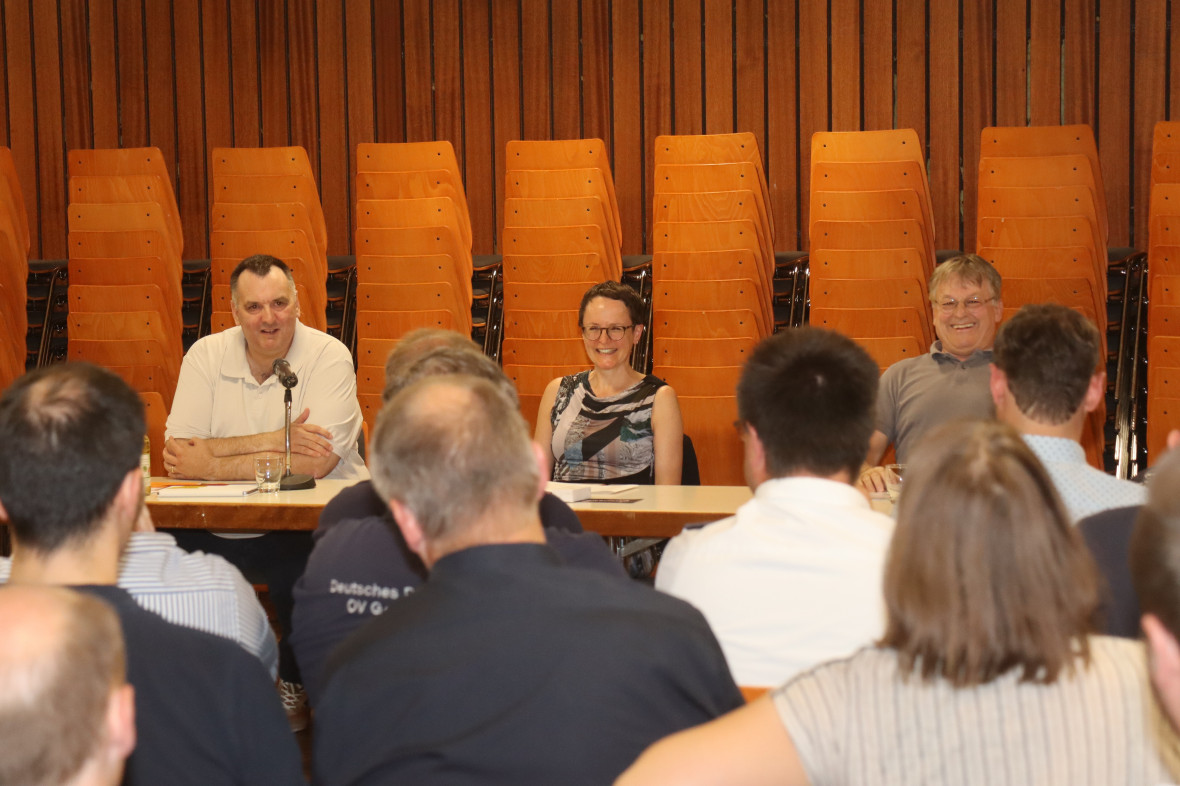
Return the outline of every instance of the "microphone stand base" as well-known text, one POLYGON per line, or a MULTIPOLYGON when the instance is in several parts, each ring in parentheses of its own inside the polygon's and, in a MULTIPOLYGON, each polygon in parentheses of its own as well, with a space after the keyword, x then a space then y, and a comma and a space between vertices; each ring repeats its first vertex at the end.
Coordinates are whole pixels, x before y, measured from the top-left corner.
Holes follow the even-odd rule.
POLYGON ((280 490, 299 490, 315 488, 316 482, 313 476, 306 474, 291 474, 282 478, 280 482, 280 490))

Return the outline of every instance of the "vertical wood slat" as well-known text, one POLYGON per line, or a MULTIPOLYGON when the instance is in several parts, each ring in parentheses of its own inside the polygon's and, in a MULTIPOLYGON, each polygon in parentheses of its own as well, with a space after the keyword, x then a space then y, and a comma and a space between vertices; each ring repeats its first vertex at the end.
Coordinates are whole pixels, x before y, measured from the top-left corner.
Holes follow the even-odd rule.
POLYGON ((142 6, 136 3, 121 2, 115 4, 116 16, 116 42, 118 79, 119 147, 141 147, 149 144, 148 119, 147 115, 148 103, 143 29, 142 6))
POLYGON ((36 130, 40 207, 39 225, 42 239, 42 253, 46 258, 55 259, 65 258, 66 244, 64 220, 65 216, 65 168, 63 144, 61 68, 57 14, 55 8, 53 13, 37 13, 33 14, 34 56, 33 60, 36 76, 36 130))
POLYGON ((810 159, 808 138, 800 156, 800 138, 797 132, 797 76, 800 70, 796 66, 796 60, 788 54, 797 52, 796 10, 794 1, 769 4, 767 20, 767 127, 766 164, 775 235, 775 251, 782 251, 805 248, 808 229, 799 223, 798 216, 800 174, 805 173, 809 176, 810 159), (770 52, 778 53, 776 57, 770 58, 770 52))
POLYGON ((767 149, 767 120, 765 90, 749 88, 753 85, 761 86, 765 82, 766 55, 765 36, 766 26, 762 0, 738 0, 735 4, 735 34, 736 68, 735 81, 736 131, 749 131, 755 134, 764 163, 767 149))
POLYGON ((674 133, 679 135, 703 133, 704 89, 702 71, 702 54, 703 44, 700 0, 672 0, 671 41, 673 80, 672 112, 674 133))
POLYGON ((1096 91, 1095 72, 1095 0, 1072 0, 1064 3, 1064 34, 1065 38, 1063 75, 1064 93, 1064 120, 1066 124, 1088 123, 1096 126, 1094 112, 1096 91))
POLYGON ((4 9, 7 67, 8 122, 10 131, 10 143, 24 198, 31 235, 30 257, 45 258, 42 247, 43 234, 40 229, 40 189, 37 175, 38 147, 35 129, 36 99, 32 45, 33 35, 28 3, 21 0, 4 0, 4 9))
POLYGON ((88 54, 88 31, 86 21, 87 8, 83 0, 63 0, 60 4, 61 46, 61 61, 64 113, 64 136, 69 148, 91 148, 93 144, 90 64, 88 54))
POLYGON ((961 236, 944 237, 936 232, 935 241, 938 249, 957 248, 972 252, 976 250, 978 168, 980 152, 980 137, 982 129, 993 124, 992 106, 993 20, 990 9, 981 4, 964 4, 961 78, 962 83, 961 147, 962 151, 964 204, 961 236))
POLYGON ((404 59, 405 107, 404 115, 405 141, 410 142, 428 141, 434 138, 434 99, 431 49, 432 45, 430 25, 431 0, 403 0, 402 19, 404 59))
POLYGON ((402 27, 402 0, 385 0, 371 5, 373 17, 372 25, 373 33, 372 43, 375 81, 373 95, 376 122, 375 142, 405 142, 405 90, 403 78, 402 51, 403 34, 402 27))
POLYGON ((233 147, 255 147, 263 145, 261 111, 262 95, 259 82, 259 43, 256 0, 230 0, 229 49, 224 50, 232 53, 231 69, 232 67, 233 147))
POLYGON ((1134 86, 1132 170, 1131 195, 1134 208, 1132 235, 1127 242, 1146 248, 1147 238, 1151 150, 1155 122, 1165 117, 1167 98, 1167 0, 1136 0, 1134 5, 1135 21, 1135 63, 1134 86))
POLYGON ((146 36, 145 44, 147 68, 148 134, 148 143, 160 149, 174 187, 177 183, 176 110, 173 72, 174 56, 174 43, 171 26, 171 4, 149 3, 145 5, 145 28, 154 32, 146 36))
MULTIPOLYGON (((374 92, 373 33, 372 8, 368 0, 345 0, 343 9, 344 19, 345 48, 344 77, 346 82, 347 122, 347 146, 345 152, 349 164, 346 172, 348 185, 347 195, 348 223, 334 232, 336 236, 348 234, 348 246, 355 254, 353 231, 355 222, 352 218, 356 200, 354 177, 357 170, 356 151, 359 143, 376 141, 376 97, 374 92)), ((331 62, 320 67, 335 67, 331 62)))
MULTIPOLYGON (((89 25, 88 34, 90 89, 93 101, 91 121, 93 146, 97 148, 117 147, 119 143, 119 106, 116 81, 117 69, 115 50, 115 39, 114 0, 90 0, 88 9, 89 25)), ((10 118, 14 108, 10 106, 10 118)))
POLYGON ((1030 117, 1032 125, 1059 125, 1062 106, 1061 83, 1061 9, 1060 0, 1031 0, 1029 20, 1030 82, 1030 117))
POLYGON ((523 138, 539 140, 551 138, 551 104, 552 96, 550 69, 549 15, 550 7, 549 0, 520 0, 520 77, 523 84, 522 95, 523 138))
POLYGON ((1110 246, 1121 246, 1130 241, 1130 192, 1129 188, 1131 159, 1130 121, 1132 114, 1127 104, 1131 95, 1131 50, 1130 8, 1121 3, 1103 3, 1099 33, 1099 60, 1102 64, 1098 78, 1099 86, 1095 128, 1104 178, 1110 229, 1110 246))
POLYGON ((175 0, 171 22, 175 46, 175 104, 177 173, 174 184, 184 237, 184 255, 190 258, 203 258, 207 256, 208 197, 207 189, 205 104, 202 93, 202 81, 184 76, 201 73, 202 34, 201 5, 199 0, 175 0))
POLYGON ((646 204, 651 202, 650 191, 644 186, 651 183, 651 174, 644 165, 647 158, 640 99, 644 88, 640 75, 640 15, 637 3, 611 3, 610 38, 612 42, 611 61, 613 99, 612 103, 611 148, 616 194, 620 212, 623 254, 635 254, 644 252, 646 204))
POLYGON ((465 159, 465 191, 471 218, 473 254, 489 254, 494 252, 496 235, 495 218, 496 181, 494 166, 495 139, 492 121, 492 72, 490 58, 490 11, 487 5, 464 2, 463 7, 463 59, 465 159))
POLYGON ((734 56, 733 29, 734 3, 729 0, 705 0, 704 27, 704 99, 705 121, 703 132, 712 134, 751 130, 734 128, 734 101, 733 62, 734 56))
MULTIPOLYGON (((958 47, 939 46, 929 49, 930 74, 938 74, 939 78, 930 80, 928 103, 929 131, 929 185, 937 237, 957 239, 960 229, 960 142, 958 130, 952 122, 942 122, 954 118, 959 108, 960 72, 958 47)), ((957 6, 950 3, 931 4, 929 15, 930 39, 937 41, 954 40, 960 25, 957 6)))
MULTIPOLYGON (((230 16, 224 4, 204 2, 201 6, 201 28, 202 34, 201 51, 204 60, 202 117, 205 127, 204 147, 199 153, 200 164, 204 171, 206 186, 206 204, 201 207, 207 217, 216 196, 212 186, 211 153, 216 148, 236 145, 235 125, 238 115, 238 103, 234 100, 237 68, 231 73, 229 60, 223 55, 231 45, 230 16)), ((185 224, 186 238, 186 254, 199 259, 200 248, 204 250, 201 256, 208 254, 208 219, 202 222, 204 230, 194 249, 195 239, 187 236, 189 226, 185 224)), ((182 112, 182 122, 189 122, 186 112, 182 112)), ((235 56, 234 64, 240 60, 235 56)), ((243 140, 242 146, 249 144, 243 140)))
POLYGON ((552 109, 552 139, 573 139, 582 137, 582 90, 578 40, 580 23, 579 4, 575 2, 550 2, 551 30, 550 63, 552 75, 551 95, 552 109))
POLYGON ((318 184, 329 238, 328 253, 333 254, 348 254, 352 247, 350 206, 353 202, 351 179, 351 160, 347 134, 348 109, 346 84, 344 27, 345 10, 339 3, 320 3, 316 5, 315 35, 318 54, 316 80, 318 88, 318 112, 312 117, 316 122, 316 144, 309 145, 317 148, 319 165, 318 184))
POLYGON ((863 21, 863 101, 864 107, 863 128, 867 130, 877 130, 893 128, 893 69, 892 52, 893 30, 893 0, 864 0, 863 21))
POLYGON ((464 147, 462 93, 460 89, 461 56, 458 0, 435 0, 433 16, 434 43, 433 62, 435 88, 434 93, 434 138, 450 140, 455 149, 461 173, 464 166, 466 152, 464 147))
MULTIPOLYGON (((318 75, 316 67, 317 51, 317 23, 315 3, 287 3, 287 68, 288 144, 304 147, 308 155, 313 176, 322 192, 320 169, 320 155, 317 92, 318 75)), ((339 234, 328 227, 329 248, 338 248, 339 234)))
MULTIPOLYGON (((860 0, 830 0, 831 51, 831 131, 855 131, 862 130, 861 105, 861 35, 860 0)), ((871 48, 874 42, 869 42, 871 48)))
POLYGON ((1027 126, 1027 79, 1026 0, 996 0, 995 63, 995 112, 996 124, 1000 126, 1027 126))
POLYGON ((258 51, 260 71, 261 127, 262 145, 266 147, 290 145, 290 127, 289 120, 290 98, 288 75, 287 44, 289 35, 283 0, 259 0, 258 15, 258 51))
POLYGON ((492 109, 494 145, 492 150, 496 188, 493 209, 493 222, 498 247, 503 220, 505 169, 505 149, 508 141, 522 138, 520 69, 521 65, 518 7, 510 3, 492 3, 491 18, 493 98, 492 109))
POLYGON ((580 112, 581 124, 579 135, 584 138, 599 138, 604 141, 609 155, 614 155, 614 142, 611 125, 611 4, 610 0, 582 0, 581 34, 582 46, 582 91, 580 112))
POLYGON ((643 77, 641 105, 643 109, 641 154, 645 163, 644 182, 646 186, 643 203, 645 250, 652 249, 654 182, 654 152, 655 138, 660 135, 674 133, 673 118, 671 29, 670 8, 667 2, 644 3, 642 10, 642 73, 643 77))
POLYGON ((798 68, 798 139, 800 164, 797 179, 799 186, 797 197, 800 217, 800 228, 805 250, 810 248, 809 208, 811 139, 815 132, 830 130, 828 88, 830 74, 828 66, 828 28, 827 9, 820 4, 803 1, 798 8, 799 63, 798 68))
POLYGON ((924 146, 927 142, 926 129, 927 124, 926 67, 926 42, 925 3, 920 0, 896 0, 896 36, 895 47, 897 64, 896 85, 896 128, 914 128, 924 146))

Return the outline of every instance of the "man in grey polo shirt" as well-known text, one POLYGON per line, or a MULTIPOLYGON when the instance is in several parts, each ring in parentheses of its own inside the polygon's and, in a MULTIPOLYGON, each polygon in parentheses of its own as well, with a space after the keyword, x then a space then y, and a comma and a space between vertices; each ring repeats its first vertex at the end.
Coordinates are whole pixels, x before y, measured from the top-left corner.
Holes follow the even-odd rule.
POLYGON ((859 484, 868 491, 885 491, 885 468, 877 466, 889 445, 894 445, 898 463, 905 463, 910 452, 927 430, 945 421, 961 417, 992 417, 994 410, 989 385, 993 341, 1002 316, 1001 277, 992 265, 979 256, 968 254, 950 258, 935 269, 928 286, 932 305, 934 330, 937 338, 927 354, 894 363, 881 377, 877 403, 877 429, 872 436, 859 484))

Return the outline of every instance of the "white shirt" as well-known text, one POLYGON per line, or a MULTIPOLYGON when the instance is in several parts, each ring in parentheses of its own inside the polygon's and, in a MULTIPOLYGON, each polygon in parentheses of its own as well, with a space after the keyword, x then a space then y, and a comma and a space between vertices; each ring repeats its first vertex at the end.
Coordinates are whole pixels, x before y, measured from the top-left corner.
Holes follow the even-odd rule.
POLYGON ((743 686, 775 686, 813 664, 848 654, 879 637, 884 631, 883 566, 894 523, 889 517, 872 510, 865 496, 849 484, 812 477, 791 477, 764 481, 734 516, 697 529, 689 529, 672 539, 661 558, 655 587, 690 602, 703 613, 720 642, 736 682, 743 686))
MULTIPOLYGON (((157 532, 134 532, 121 558, 117 585, 129 593, 140 606, 176 624, 231 639, 260 659, 273 678, 277 674, 278 654, 274 633, 251 585, 234 566, 221 557, 200 552, 187 552, 177 546, 171 534, 157 532)), ((11 570, 11 559, 0 557, 0 585, 7 583, 11 570)))
MULTIPOLYGON (((251 374, 241 327, 234 327, 198 340, 185 355, 166 429, 166 438, 185 437, 204 439, 251 435, 282 429, 284 422, 284 389, 273 374, 259 385, 251 374)), ((297 418, 305 408, 310 408, 309 422, 327 429, 332 435, 332 450, 340 459, 326 478, 360 481, 370 477, 356 446, 363 423, 356 392, 356 377, 350 353, 340 340, 297 322, 293 340, 286 357, 300 382, 292 391, 292 419, 297 418)))
POLYGON ((1147 486, 1112 476, 1088 464, 1083 446, 1072 439, 1023 434, 1023 439, 1045 467, 1067 509, 1069 515, 1075 523, 1085 517, 1108 509, 1144 505, 1147 499, 1147 486))

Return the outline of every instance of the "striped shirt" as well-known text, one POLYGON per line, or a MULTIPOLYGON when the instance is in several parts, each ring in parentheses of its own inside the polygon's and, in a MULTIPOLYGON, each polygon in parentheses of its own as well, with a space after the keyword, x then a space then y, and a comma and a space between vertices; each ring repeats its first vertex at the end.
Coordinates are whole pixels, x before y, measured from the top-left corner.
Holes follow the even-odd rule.
POLYGON ((1140 642, 1093 636, 1090 667, 1073 675, 1063 675, 1052 685, 1018 682, 1018 673, 1009 673, 983 686, 956 689, 944 680, 901 679, 895 651, 868 647, 846 659, 829 662, 797 677, 774 692, 773 700, 813 786, 829 784, 891 784, 955 786, 1043 785, 1146 786, 1175 781, 1180 771, 1180 744, 1152 699, 1146 676, 1144 651, 1140 642))
MULTIPOLYGON (((273 678, 277 673, 278 654, 274 633, 252 587, 237 569, 221 557, 200 552, 189 553, 178 547, 172 535, 158 532, 134 532, 122 557, 117 585, 131 595, 140 606, 176 624, 231 639, 260 659, 273 678)), ((0 557, 0 585, 7 582, 11 568, 11 560, 0 557)))

